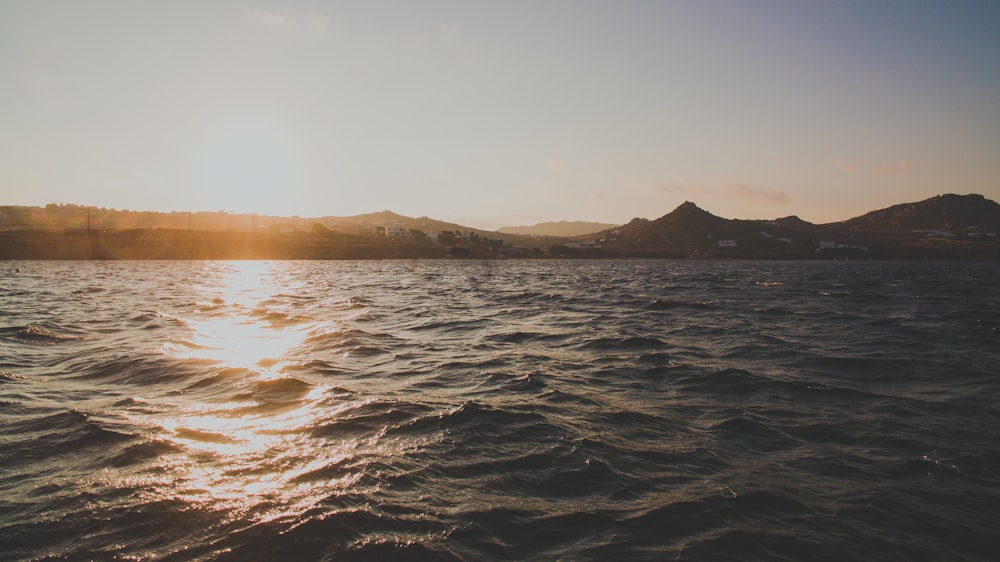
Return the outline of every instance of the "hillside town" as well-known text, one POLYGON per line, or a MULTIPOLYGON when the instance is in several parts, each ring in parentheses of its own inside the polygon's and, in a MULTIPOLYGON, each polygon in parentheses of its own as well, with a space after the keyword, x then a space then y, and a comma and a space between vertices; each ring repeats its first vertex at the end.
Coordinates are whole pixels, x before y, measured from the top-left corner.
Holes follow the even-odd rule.
POLYGON ((837 223, 813 224, 793 216, 769 220, 724 219, 687 202, 656 220, 636 218, 627 224, 572 237, 486 231, 424 217, 412 218, 386 211, 350 217, 303 218, 217 212, 183 212, 161 213, 51 204, 44 207, 0 206, 0 259, 269 259, 474 258, 481 259, 542 258, 845 259, 1000 259, 1000 205, 980 195, 948 195, 913 203, 900 204, 837 223))

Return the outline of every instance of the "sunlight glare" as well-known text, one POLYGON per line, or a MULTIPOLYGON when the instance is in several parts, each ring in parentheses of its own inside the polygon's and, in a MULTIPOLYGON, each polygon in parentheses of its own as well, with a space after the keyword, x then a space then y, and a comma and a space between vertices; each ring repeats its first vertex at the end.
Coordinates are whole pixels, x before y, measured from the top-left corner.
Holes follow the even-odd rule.
POLYGON ((262 370, 260 378, 274 378, 290 351, 301 344, 307 338, 307 332, 292 312, 288 310, 289 304, 276 298, 282 291, 294 291, 295 287, 283 286, 270 265, 257 262, 241 262, 225 272, 221 279, 210 279, 212 286, 203 288, 210 301, 198 309, 197 317, 186 319, 193 332, 190 340, 183 345, 173 344, 167 350, 181 359, 201 359, 219 362, 229 367, 250 370, 262 370))
POLYGON ((229 209, 240 207, 239 211, 274 213, 286 210, 289 192, 298 184, 298 167, 293 149, 281 133, 271 127, 255 123, 242 123, 231 128, 218 136, 207 148, 205 157, 207 165, 206 178, 209 188, 203 195, 214 199, 205 202, 210 208, 229 209))

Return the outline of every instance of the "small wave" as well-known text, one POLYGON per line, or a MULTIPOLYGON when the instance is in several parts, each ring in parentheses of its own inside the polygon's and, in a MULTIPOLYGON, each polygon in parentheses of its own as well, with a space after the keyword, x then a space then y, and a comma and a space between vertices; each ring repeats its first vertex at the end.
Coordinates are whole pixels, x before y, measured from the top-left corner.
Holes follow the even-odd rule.
POLYGON ((71 409, 43 416, 25 418, 4 428, 3 434, 17 436, 20 440, 5 445, 5 456, 12 461, 21 462, 36 462, 46 458, 70 455, 95 447, 109 447, 127 443, 136 438, 132 434, 109 427, 102 421, 96 420, 91 413, 71 409), (22 439, 27 436, 32 436, 30 440, 22 439))
POLYGON ((362 434, 371 435, 386 428, 400 428, 406 425, 411 426, 420 420, 425 419, 432 415, 433 410, 425 405, 404 402, 384 401, 371 401, 357 404, 333 418, 313 428, 311 432, 314 436, 339 438, 348 435, 362 434))
POLYGON ((236 400, 253 400, 259 402, 283 402, 299 400, 313 389, 314 385, 300 379, 292 377, 286 377, 259 381, 254 383, 252 391, 237 396, 236 400))
POLYGON ((408 329, 423 332, 435 332, 444 334, 451 333, 460 333, 464 335, 471 331, 485 327, 485 323, 481 320, 449 320, 431 319, 431 320, 415 323, 409 326, 408 329))
POLYGON ((447 561, 459 559, 453 556, 447 556, 415 540, 387 537, 364 538, 351 544, 343 554, 341 558, 345 560, 392 560, 433 561, 447 561))
POLYGON ((356 354, 363 354, 367 352, 382 353, 387 352, 382 348, 389 343, 396 340, 395 336, 388 334, 374 333, 361 330, 350 330, 346 331, 321 329, 312 331, 304 342, 305 346, 314 351, 332 350, 336 351, 351 350, 356 350, 356 354))
POLYGON ((516 379, 513 383, 509 385, 510 390, 521 392, 531 392, 543 389, 547 386, 545 382, 545 377, 539 373, 528 373, 516 379))
POLYGON ((18 340, 32 343, 47 344, 52 344, 83 339, 79 336, 52 331, 37 325, 29 325, 14 329, 11 337, 18 340))
POLYGON ((678 308, 705 309, 713 308, 717 306, 715 303, 704 301, 695 301, 691 302, 666 299, 655 299, 649 304, 648 308, 655 310, 668 310, 678 308))
POLYGON ((517 392, 531 392, 543 389, 546 387, 543 376, 539 373, 529 373, 522 375, 514 375, 502 372, 498 373, 489 373, 479 387, 504 392, 510 391, 517 392))
POLYGON ((842 298, 847 297, 853 295, 853 292, 849 291, 838 291, 820 290, 817 294, 821 296, 828 297, 837 297, 842 298))
POLYGON ((248 374, 250 370, 243 368, 227 367, 195 381, 184 387, 184 391, 190 391, 209 388, 221 388, 228 389, 236 382, 240 380, 248 374))
POLYGON ((415 430, 459 430, 471 437, 507 434, 515 433, 527 426, 546 423, 545 416, 537 412, 517 412, 491 406, 480 402, 468 401, 448 412, 432 416, 426 415, 414 420, 410 426, 415 430))
POLYGON ((774 305, 756 309, 755 312, 762 315, 769 316, 785 316, 794 314, 794 311, 782 305, 774 305))
POLYGON ((536 332, 513 331, 487 336, 485 339, 489 341, 501 343, 511 343, 518 344, 536 340, 546 335, 536 332))
POLYGON ((147 462, 156 460, 166 455, 182 451, 177 445, 167 441, 159 440, 150 440, 132 445, 125 446, 115 453, 108 461, 110 465, 119 468, 131 467, 143 464, 147 462))
POLYGON ((913 459, 906 461, 903 465, 902 469, 904 473, 911 476, 925 474, 931 477, 943 475, 961 475, 962 472, 958 466, 946 460, 943 460, 932 454, 928 455, 924 454, 918 459, 913 459))
POLYGON ((552 470, 536 485, 536 493, 542 496, 551 496, 563 499, 567 498, 592 496, 596 494, 603 494, 606 490, 616 488, 616 482, 621 480, 621 475, 606 464, 596 459, 586 458, 576 462, 571 466, 552 470))
POLYGON ((72 295, 73 294, 91 294, 105 292, 108 290, 103 287, 94 286, 91 286, 73 291, 72 295))
POLYGON ((242 441, 222 434, 208 431, 191 429, 182 427, 177 429, 175 432, 176 437, 185 440, 217 444, 234 444, 241 443, 242 441))
POLYGON ((319 359, 313 359, 302 363, 295 363, 287 365, 283 368, 283 372, 292 372, 313 373, 318 375, 333 376, 341 376, 346 375, 350 372, 342 366, 332 362, 319 359))
POLYGON ((600 403, 589 398, 576 394, 553 389, 549 389, 542 393, 540 398, 548 403, 557 404, 564 404, 571 403, 586 406, 599 406, 600 403))
POLYGON ((19 375, 14 374, 6 371, 0 371, 0 382, 26 382, 32 379, 19 375))
POLYGON ((292 478, 291 482, 297 484, 303 483, 324 482, 349 478, 357 474, 358 470, 354 460, 349 457, 344 457, 321 467, 301 473, 292 478))
POLYGON ((305 315, 297 315, 261 308, 257 308, 250 312, 251 317, 265 321, 275 327, 281 327, 294 326, 310 322, 314 319, 305 315))
POLYGON ((783 432, 771 427, 762 421, 744 414, 724 420, 711 426, 711 431, 730 441, 738 442, 740 446, 754 448, 760 450, 776 450, 789 449, 797 445, 797 440, 783 432))
POLYGON ((633 337, 615 338, 603 337, 583 343, 577 348, 591 350, 638 350, 651 349, 665 346, 664 342, 658 339, 650 337, 632 336, 633 337))
POLYGON ((680 384, 688 391, 727 395, 740 394, 749 394, 762 391, 766 383, 764 379, 744 370, 731 368, 710 373, 706 375, 697 375, 686 377, 680 384))

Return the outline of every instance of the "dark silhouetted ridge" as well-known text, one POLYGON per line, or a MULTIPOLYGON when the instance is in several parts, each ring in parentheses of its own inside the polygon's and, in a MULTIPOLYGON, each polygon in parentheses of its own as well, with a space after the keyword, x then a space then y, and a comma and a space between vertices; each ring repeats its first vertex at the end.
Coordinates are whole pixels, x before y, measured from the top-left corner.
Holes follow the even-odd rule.
POLYGON ((715 226, 729 221, 714 215, 702 209, 692 202, 685 201, 670 213, 652 222, 655 226, 664 227, 703 228, 707 226, 715 226))
POLYGON ((796 215, 791 215, 791 216, 775 219, 773 222, 778 225, 790 228, 811 228, 815 226, 814 224, 802 219, 796 215))
POLYGON ((986 198, 978 194, 961 195, 945 194, 918 202, 899 204, 838 223, 837 225, 861 231, 907 233, 916 230, 940 230, 945 231, 979 229, 995 232, 1000 229, 1000 204, 986 198))

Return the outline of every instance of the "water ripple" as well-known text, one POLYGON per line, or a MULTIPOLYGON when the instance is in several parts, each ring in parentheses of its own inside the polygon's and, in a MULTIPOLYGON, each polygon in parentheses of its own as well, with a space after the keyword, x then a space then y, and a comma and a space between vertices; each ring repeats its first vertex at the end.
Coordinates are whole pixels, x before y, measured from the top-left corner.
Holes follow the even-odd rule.
POLYGON ((322 560, 589 559, 990 559, 1000 546, 1000 464, 994 428, 1000 420, 998 267, 994 264, 769 263, 661 261, 529 261, 487 262, 360 261, 356 262, 45 262, 19 264, 26 274, 0 278, 0 559, 322 560))

